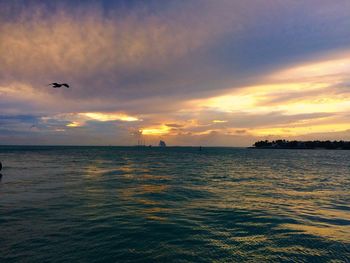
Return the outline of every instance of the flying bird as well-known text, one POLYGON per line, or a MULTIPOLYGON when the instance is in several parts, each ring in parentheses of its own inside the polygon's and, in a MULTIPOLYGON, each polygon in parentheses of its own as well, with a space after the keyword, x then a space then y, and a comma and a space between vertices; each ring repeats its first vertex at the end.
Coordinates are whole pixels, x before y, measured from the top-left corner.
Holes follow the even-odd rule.
POLYGON ((62 84, 56 83, 51 83, 47 86, 51 86, 50 85, 54 88, 61 88, 63 86, 67 88, 71 88, 70 87, 67 83, 60 83, 62 84))

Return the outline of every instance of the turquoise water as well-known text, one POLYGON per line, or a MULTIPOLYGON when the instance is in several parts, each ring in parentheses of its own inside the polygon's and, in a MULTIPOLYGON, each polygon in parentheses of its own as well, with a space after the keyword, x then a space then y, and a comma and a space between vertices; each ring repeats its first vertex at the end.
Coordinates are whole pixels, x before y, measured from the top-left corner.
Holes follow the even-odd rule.
POLYGON ((0 159, 4 165, 0 187, 0 262, 243 262, 350 262, 350 151, 302 150, 264 150, 225 148, 205 148, 201 151, 195 148, 73 147, 0 147, 0 159))

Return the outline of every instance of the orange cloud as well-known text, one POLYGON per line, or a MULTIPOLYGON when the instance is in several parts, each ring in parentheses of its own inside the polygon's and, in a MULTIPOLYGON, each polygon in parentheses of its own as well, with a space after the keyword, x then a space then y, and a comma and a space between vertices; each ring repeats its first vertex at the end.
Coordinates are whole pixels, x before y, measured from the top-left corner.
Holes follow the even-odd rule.
POLYGON ((139 121, 139 119, 137 117, 131 116, 121 113, 109 113, 93 112, 90 112, 86 113, 79 113, 80 116, 87 117, 94 120, 101 121, 114 121, 118 120, 121 121, 125 121, 130 122, 139 121))
POLYGON ((167 126, 165 125, 161 125, 163 126, 151 127, 141 128, 141 131, 143 135, 164 135, 169 133, 170 132, 170 128, 167 126))

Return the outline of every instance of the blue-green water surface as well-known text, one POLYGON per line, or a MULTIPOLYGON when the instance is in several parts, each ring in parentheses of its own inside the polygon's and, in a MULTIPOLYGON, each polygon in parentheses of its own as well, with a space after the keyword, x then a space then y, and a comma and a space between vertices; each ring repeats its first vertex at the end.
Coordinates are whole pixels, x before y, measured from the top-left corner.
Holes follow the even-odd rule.
POLYGON ((228 148, 192 148, 82 147, 21 147, 1 146, 0 151, 0 160, 3 164, 0 186, 0 262, 350 262, 350 151, 304 150, 263 150, 228 148))

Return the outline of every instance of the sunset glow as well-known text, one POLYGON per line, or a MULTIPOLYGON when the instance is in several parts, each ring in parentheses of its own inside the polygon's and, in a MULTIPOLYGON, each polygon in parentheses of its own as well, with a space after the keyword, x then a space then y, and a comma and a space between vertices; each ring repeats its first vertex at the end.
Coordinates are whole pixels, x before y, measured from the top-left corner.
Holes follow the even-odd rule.
POLYGON ((94 112, 90 112, 88 113, 82 113, 79 115, 85 116, 92 119, 99 121, 115 121, 117 120, 129 122, 138 121, 139 119, 135 117, 117 113, 114 114, 110 113, 102 113, 94 112))
POLYGON ((142 128, 141 131, 143 135, 157 135, 155 136, 167 134, 169 131, 170 130, 169 127, 162 125, 164 126, 156 127, 146 128, 142 128))
POLYGON ((82 125, 78 122, 74 122, 76 121, 72 122, 66 125, 68 127, 79 127, 82 125))
POLYGON ((211 145, 248 146, 256 140, 267 137, 350 139, 350 90, 350 50, 349 17, 346 8, 324 2, 315 4, 289 1, 277 6, 268 1, 240 4, 236 1, 220 1, 216 3, 204 0, 199 6, 194 2, 174 4, 173 9, 161 8, 156 12, 149 10, 146 3, 131 6, 120 12, 117 4, 110 10, 100 4, 88 4, 83 7, 66 2, 52 10, 45 4, 34 4, 27 8, 14 5, 15 13, 12 17, 7 1, 1 2, 0 36, 0 138, 2 142, 23 143, 24 134, 28 141, 41 143, 66 143, 95 144, 134 145, 138 138, 134 131, 141 130, 151 143, 158 144, 160 136, 165 140, 177 145, 211 145), (56 81, 69 83, 72 87, 53 89, 47 85, 56 81), (65 137, 52 136, 50 131, 58 131, 65 137), (245 16, 239 12, 243 7, 245 16), (324 13, 329 7, 332 12, 324 13))

